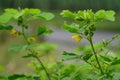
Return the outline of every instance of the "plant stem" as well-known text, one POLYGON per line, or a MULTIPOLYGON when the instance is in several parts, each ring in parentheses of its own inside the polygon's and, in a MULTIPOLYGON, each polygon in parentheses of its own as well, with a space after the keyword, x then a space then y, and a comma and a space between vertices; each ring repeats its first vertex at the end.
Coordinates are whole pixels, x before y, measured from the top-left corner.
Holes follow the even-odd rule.
POLYGON ((89 41, 93 51, 96 61, 98 65, 100 71, 103 76, 104 74, 104 73, 101 66, 99 61, 98 58, 98 57, 95 50, 92 39, 90 37, 89 41))
MULTIPOLYGON (((35 55, 34 58, 36 58, 39 63, 40 63, 46 74, 49 80, 51 80, 51 79, 48 72, 47 71, 47 70, 42 62, 39 58, 39 57, 35 55)), ((22 27, 22 34, 27 44, 30 45, 30 43, 29 43, 25 34, 24 27, 22 27)), ((35 53, 37 52, 32 51, 34 50, 29 50, 30 52, 35 53)))
POLYGON ((39 57, 35 56, 35 57, 41 65, 45 72, 49 80, 51 80, 51 79, 48 72, 47 71, 41 60, 40 61, 39 57))
POLYGON ((25 34, 25 31, 23 26, 22 29, 22 34, 27 44, 30 45, 30 43, 29 43, 25 34))

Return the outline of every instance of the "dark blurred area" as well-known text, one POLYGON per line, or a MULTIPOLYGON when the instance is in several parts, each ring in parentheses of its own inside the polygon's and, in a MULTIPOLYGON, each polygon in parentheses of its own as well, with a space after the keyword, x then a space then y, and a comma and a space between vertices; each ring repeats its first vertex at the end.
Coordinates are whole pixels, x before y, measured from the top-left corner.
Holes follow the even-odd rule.
POLYGON ((25 8, 25 7, 34 8, 40 8, 44 10, 64 10, 62 9, 76 10, 91 9, 96 10, 94 11, 101 9, 109 10, 110 9, 115 10, 116 12, 120 11, 120 0, 0 0, 0 8, 9 8, 7 7, 12 8, 16 8, 20 7, 25 8))

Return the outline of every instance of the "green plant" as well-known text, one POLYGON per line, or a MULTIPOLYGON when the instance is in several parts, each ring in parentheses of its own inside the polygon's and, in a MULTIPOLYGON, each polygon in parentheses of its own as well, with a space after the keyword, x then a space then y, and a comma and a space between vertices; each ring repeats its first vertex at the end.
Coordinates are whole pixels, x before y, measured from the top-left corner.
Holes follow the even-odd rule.
MULTIPOLYGON (((44 64, 41 60, 40 58, 41 54, 44 55, 43 53, 48 53, 52 50, 56 48, 56 46, 55 45, 44 43, 46 44, 36 44, 35 42, 38 36, 39 37, 40 35, 52 33, 53 31, 46 28, 45 25, 43 25, 37 26, 37 29, 35 34, 33 34, 27 31, 30 27, 28 26, 30 26, 29 22, 32 21, 33 21, 37 20, 42 19, 47 21, 52 19, 55 16, 51 13, 45 12, 40 12, 42 11, 38 9, 34 9, 30 8, 32 9, 27 8, 23 9, 15 9, 7 8, 9 9, 5 9, 5 11, 0 17, 0 30, 6 30, 10 31, 10 34, 17 37, 18 36, 22 36, 22 37, 26 43, 26 45, 12 45, 10 48, 10 50, 23 50, 27 51, 27 55, 22 56, 25 58, 32 57, 38 61, 45 73, 45 76, 49 79, 47 80, 51 80, 49 73, 46 68, 44 64), (17 26, 12 25, 12 22, 16 23, 17 26), (18 27, 19 29, 15 28, 18 27)), ((29 80, 36 80, 40 79, 38 75, 36 74, 37 75, 33 75, 29 76, 31 75, 20 74, 16 74, 14 75, 8 76, 8 80, 22 80, 18 78, 22 78, 26 80, 26 79, 29 80)), ((7 79, 6 76, 5 79, 7 79)))
MULTIPOLYGON (((23 58, 27 58, 32 57, 34 60, 28 64, 29 67, 33 67, 33 74, 26 73, 26 72, 22 74, 18 74, 8 75, 10 74, 4 75, 0 75, 0 79, 9 80, 118 80, 120 79, 119 70, 120 62, 119 51, 118 54, 113 52, 108 46, 110 47, 110 43, 116 39, 116 38, 120 38, 120 34, 118 34, 114 35, 111 39, 105 40, 101 40, 103 41, 99 44, 94 44, 93 41, 94 33, 96 30, 96 23, 104 20, 113 21, 115 20, 115 12, 111 10, 110 11, 100 10, 94 13, 92 10, 87 10, 75 12, 72 12, 68 10, 63 10, 60 14, 64 17, 71 18, 73 23, 69 25, 66 21, 63 25, 63 29, 64 29, 74 34, 72 38, 76 40, 77 43, 81 41, 83 38, 87 40, 90 44, 91 45, 78 46, 75 50, 74 52, 70 52, 64 51, 62 55, 62 60, 59 61, 49 62, 42 61, 41 58, 44 56, 48 58, 48 56, 51 52, 53 50, 57 48, 57 46, 53 44, 47 43, 39 43, 36 41, 39 36, 52 33, 53 31, 48 29, 45 25, 41 25, 37 27, 37 29, 34 34, 30 32, 29 31, 31 25, 28 23, 37 20, 42 19, 47 21, 52 19, 55 16, 51 13, 49 13, 43 12, 38 9, 32 9, 27 8, 23 9, 15 9, 7 8, 9 9, 5 9, 5 11, 0 17, 0 30, 7 30, 12 35, 16 37, 21 36, 21 37, 24 41, 27 44, 19 44, 21 45, 15 44, 11 45, 9 49, 11 51, 22 51, 27 54, 23 55, 23 58), (65 62, 65 60, 70 60, 72 61, 65 62), (72 62, 75 60, 74 64, 72 62)), ((0 66, 0 70, 2 70, 5 68, 2 66, 0 66)))
POLYGON ((115 39, 120 37, 120 34, 117 34, 110 39, 108 40, 103 40, 101 45, 96 49, 94 44, 93 43, 93 39, 94 33, 96 30, 96 26, 95 26, 97 22, 104 21, 102 20, 114 21, 115 19, 114 14, 115 16, 115 12, 111 10, 110 11, 100 10, 94 13, 92 10, 87 10, 75 12, 72 12, 68 10, 63 10, 61 13, 62 16, 65 17, 73 19, 75 21, 71 24, 68 24, 66 21, 63 25, 63 29, 64 29, 70 32, 75 34, 71 37, 74 39, 78 42, 79 42, 83 39, 81 38, 87 39, 90 44, 91 50, 90 48, 86 49, 84 49, 84 46, 82 49, 79 47, 81 54, 71 53, 64 51, 63 54, 63 58, 64 60, 75 59, 81 59, 86 63, 90 65, 91 65, 92 68, 96 70, 93 71, 93 76, 94 74, 98 75, 96 79, 101 80, 113 80, 114 74, 113 76, 114 71, 113 66, 119 64, 119 61, 120 59, 115 56, 110 55, 110 50, 106 50, 106 47, 115 39))

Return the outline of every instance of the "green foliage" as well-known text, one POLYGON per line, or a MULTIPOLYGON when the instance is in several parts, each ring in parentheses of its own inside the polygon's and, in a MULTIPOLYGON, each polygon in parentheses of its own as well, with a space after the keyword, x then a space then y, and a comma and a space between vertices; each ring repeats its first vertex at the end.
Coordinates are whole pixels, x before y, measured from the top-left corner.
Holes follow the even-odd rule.
POLYGON ((94 55, 89 53, 87 54, 86 54, 82 56, 84 61, 87 61, 94 55))
POLYGON ((9 13, 5 12, 7 13, 4 13, 4 14, 0 16, 0 23, 6 23, 10 21, 13 17, 13 14, 9 13))
POLYGON ((14 44, 15 45, 10 45, 8 50, 11 51, 16 51, 14 52, 22 50, 23 45, 22 47, 22 45, 14 44))
POLYGON ((115 21, 115 16, 114 18, 115 12, 113 11, 109 11, 101 10, 95 13, 95 17, 96 21, 103 20, 103 19, 111 21, 115 21))
POLYGON ((37 34, 38 36, 42 34, 46 31, 46 27, 38 27, 37 30, 37 34))
POLYGON ((12 30, 13 28, 13 26, 9 25, 3 26, 5 25, 0 25, 0 30, 12 30))
POLYGON ((113 21, 116 19, 114 18, 115 12, 111 10, 110 11, 100 10, 95 13, 91 10, 87 10, 75 12, 72 12, 68 10, 63 10, 61 13, 62 16, 65 17, 71 18, 75 20, 82 21, 97 21, 106 20, 113 21))
POLYGON ((8 75, 0 75, 0 79, 3 80, 8 80, 8 75))
POLYGON ((37 30, 37 36, 44 34, 51 34, 53 31, 49 29, 48 29, 44 26, 42 27, 38 27, 37 30))
POLYGON ((32 20, 39 19, 47 20, 47 21, 52 19, 53 17, 54 19, 54 15, 51 13, 44 12, 39 14, 38 14, 30 17, 28 20, 32 20))
POLYGON ((94 26, 97 22, 105 20, 114 21, 115 19, 114 14, 115 16, 115 12, 111 10, 110 11, 100 10, 95 13, 91 10, 87 10, 75 12, 72 12, 68 10, 63 10, 60 15, 62 15, 64 17, 71 18, 75 20, 75 22, 69 25, 65 23, 63 26, 63 30, 64 29, 70 32, 75 33, 82 35, 82 37, 88 37, 88 38, 93 36, 93 33, 96 29, 94 26))
POLYGON ((36 45, 35 49, 38 50, 47 51, 51 51, 57 49, 57 45, 48 43, 42 43, 38 45, 36 45))
POLYGON ((111 64, 111 65, 115 65, 120 64, 120 59, 116 59, 118 60, 114 60, 111 64))
POLYGON ((63 17, 75 18, 76 17, 76 13, 72 13, 71 11, 67 10, 62 10, 64 11, 59 14, 63 15, 63 17))
POLYGON ((26 54, 28 55, 23 56, 23 58, 28 58, 33 57, 34 59, 35 55, 36 54, 30 53, 26 54))
MULTIPOLYGON (((47 63, 47 66, 46 66, 48 70, 48 72, 49 70, 51 74, 50 75, 52 80, 67 80, 65 79, 71 80, 75 79, 76 80, 80 80, 82 76, 82 69, 81 71, 82 66, 78 64, 66 64, 65 66, 65 64, 61 62, 58 62, 54 63, 49 63, 51 64, 47 63)), ((33 62, 30 64, 33 68, 34 66, 34 71, 35 69, 36 73, 41 74, 42 79, 47 79, 44 77, 44 73, 41 71, 43 70, 39 64, 35 62, 33 62)))
POLYGON ((20 80, 24 79, 31 80, 35 80, 39 79, 39 76, 35 75, 30 76, 22 74, 13 74, 15 75, 8 76, 8 80, 17 80, 15 79, 20 80))
POLYGON ((50 20, 55 17, 54 16, 52 13, 48 13, 44 12, 39 15, 36 16, 39 17, 45 20, 50 20))
POLYGON ((74 23, 73 23, 69 25, 66 23, 63 25, 63 29, 68 30, 68 31, 73 33, 77 33, 79 28, 79 25, 78 25, 74 23))
POLYGON ((62 55, 62 59, 64 60, 68 60, 80 58, 81 56, 77 54, 73 53, 69 53, 64 51, 62 55))
POLYGON ((52 13, 42 12, 40 11, 42 10, 36 9, 31 9, 33 8, 29 9, 29 8, 22 9, 16 10, 18 9, 13 9, 7 8, 9 9, 5 9, 4 15, 3 13, 0 17, 0 23, 5 23, 9 22, 13 20, 16 20, 21 16, 25 18, 26 16, 28 21, 31 20, 39 19, 50 20, 55 17, 54 16, 52 13), (29 16, 29 17, 28 18, 28 16, 29 16))
MULTIPOLYGON (((34 41, 36 41, 36 37, 37 37, 43 34, 48 34, 52 33, 52 30, 47 29, 47 27, 41 27, 41 24, 40 26, 39 24, 40 27, 38 27, 36 33, 34 34, 27 33, 26 29, 27 31, 29 27, 29 21, 33 21, 35 20, 42 19, 47 21, 52 19, 53 17, 54 19, 54 15, 52 13, 48 12, 42 12, 41 10, 32 8, 28 9, 30 8, 21 9, 17 9, 7 8, 9 9, 5 9, 5 11, 0 17, 0 30, 7 30, 11 31, 10 34, 16 36, 16 37, 18 36, 22 36, 25 41, 26 41, 26 45, 17 45, 19 44, 12 45, 9 47, 9 51, 14 52, 14 51, 17 52, 15 51, 27 52, 27 55, 24 55, 23 58, 27 58, 31 57, 38 61, 41 66, 43 70, 45 75, 43 76, 47 77, 45 78, 51 80, 51 78, 50 78, 46 68, 40 59, 41 55, 46 55, 52 51, 52 50, 56 49, 56 45, 48 44, 46 43, 38 45, 40 44, 33 44, 34 41), (21 29, 16 30, 15 28, 16 26, 9 25, 12 21, 16 22, 17 26, 21 29)), ((37 75, 35 74, 31 76, 27 75, 29 76, 22 74, 15 74, 8 76, 8 80, 37 80, 42 78, 38 75, 39 76, 35 76, 37 75)), ((3 79, 7 77, 1 76, 2 80, 3 79)))
MULTIPOLYGON (((64 51, 62 55, 62 60, 53 62, 49 62, 49 58, 47 62, 43 61, 43 59, 41 60, 42 57, 46 59, 45 57, 47 57, 48 59, 50 53, 58 47, 54 44, 46 43, 37 43, 36 41, 37 37, 46 34, 52 33, 53 31, 42 25, 39 25, 36 30, 36 33, 32 34, 26 31, 30 28, 29 25, 29 21, 33 21, 35 20, 42 19, 47 21, 52 19, 55 16, 53 14, 48 12, 48 13, 42 11, 38 9, 29 8, 21 9, 15 9, 7 8, 9 9, 5 9, 5 11, 0 17, 0 30, 6 30, 11 31, 11 34, 17 37, 18 36, 22 36, 22 37, 26 43, 27 44, 16 44, 12 45, 9 47, 9 51, 13 52, 20 51, 26 53, 23 57, 24 58, 31 58, 31 56, 34 60, 30 63, 29 62, 29 67, 33 67, 33 74, 22 74, 4 75, 0 75, 0 79, 11 80, 118 80, 119 78, 119 71, 120 69, 118 65, 120 65, 120 57, 119 57, 112 51, 107 48, 114 39, 120 38, 120 34, 118 34, 114 35, 111 39, 107 40, 102 40, 102 43, 98 44, 94 44, 92 38, 93 40, 94 33, 96 30, 96 26, 95 28, 96 23, 104 20, 113 21, 115 20, 115 12, 111 10, 107 11, 103 10, 100 10, 96 12, 94 12, 91 10, 85 10, 76 12, 72 12, 68 10, 63 10, 61 13, 62 16, 68 18, 73 19, 73 22, 69 25, 67 21, 63 24, 63 29, 75 34, 71 37, 74 39, 78 42, 83 38, 87 40, 91 44, 87 46, 78 46, 75 52, 70 52, 64 51), (12 21, 16 22, 17 26, 21 29, 16 30, 16 26, 10 25, 9 25, 12 21), (70 62, 66 62, 66 60, 71 60, 70 62), (73 59, 77 60, 76 61, 75 63, 73 59)), ((4 70, 2 66, 0 66, 0 70, 4 70)))
POLYGON ((4 67, 0 65, 0 71, 4 70, 4 67))
MULTIPOLYGON (((100 10, 96 12, 94 12, 91 10, 85 10, 76 12, 72 12, 68 10, 63 10, 60 15, 67 18, 73 19, 73 23, 69 25, 69 24, 64 23, 62 28, 70 32, 71 33, 77 34, 77 35, 82 37, 83 38, 87 39, 90 44, 90 46, 80 46, 77 48, 77 52, 81 53, 79 54, 74 54, 74 52, 71 53, 63 52, 63 59, 65 58, 66 60, 73 59, 83 60, 84 62, 85 63, 91 66, 91 68, 93 68, 96 70, 89 73, 92 74, 90 78, 86 77, 85 80, 115 80, 113 73, 117 73, 114 68, 115 65, 119 65, 120 64, 120 60, 115 54, 114 56, 110 53, 111 51, 107 49, 108 45, 110 45, 111 42, 118 38, 120 38, 120 34, 118 34, 114 35, 111 39, 107 40, 103 40, 101 45, 95 45, 92 40, 94 35, 94 31, 96 31, 96 26, 95 28, 96 23, 97 23, 104 20, 113 21, 115 21, 115 16, 114 18, 115 12, 111 10, 107 11, 103 10, 100 10), (96 75, 96 77, 94 76, 93 78, 93 75, 96 75)), ((79 37, 73 37, 76 39, 79 37)), ((85 79, 83 78, 82 78, 83 80, 85 79)))

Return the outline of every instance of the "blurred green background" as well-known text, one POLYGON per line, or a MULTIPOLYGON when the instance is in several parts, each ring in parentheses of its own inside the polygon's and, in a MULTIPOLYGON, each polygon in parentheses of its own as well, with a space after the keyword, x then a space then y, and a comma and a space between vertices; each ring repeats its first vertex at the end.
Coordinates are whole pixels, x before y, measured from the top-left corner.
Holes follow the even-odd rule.
MULTIPOLYGON (((116 21, 113 23, 108 22, 106 23, 102 23, 102 25, 97 24, 99 25, 97 26, 101 29, 102 28, 109 30, 107 29, 114 30, 120 30, 119 24, 120 24, 119 22, 120 18, 119 14, 120 10, 120 0, 0 0, 0 9, 2 12, 4 8, 17 8, 19 7, 24 8, 28 7, 29 8, 40 8, 41 10, 54 12, 55 15, 56 13, 56 18, 54 19, 55 21, 58 20, 58 19, 62 21, 62 19, 58 16, 60 15, 58 15, 60 11, 64 9, 68 9, 74 11, 88 9, 93 9, 91 10, 96 11, 100 9, 111 10, 111 9, 115 11, 117 13, 116 16, 116 21)), ((55 26, 61 23, 59 22, 61 21, 57 21, 57 23, 55 22, 56 25, 55 26)), ((54 25, 54 20, 53 23, 54 25)))
MULTIPOLYGON (((42 10, 43 11, 49 11, 55 14, 55 18, 52 21, 48 22, 47 21, 47 26, 51 26, 56 28, 61 27, 61 26, 63 23, 64 22, 62 17, 59 14, 62 10, 67 9, 71 10, 72 11, 82 10, 87 9, 93 9, 91 10, 96 11, 101 9, 110 10, 114 10, 116 13, 115 18, 116 16, 116 18, 115 22, 111 22, 105 21, 106 22, 101 22, 96 25, 99 31, 100 30, 109 31, 110 33, 113 32, 119 32, 120 30, 120 0, 0 0, 0 13, 1 15, 5 8, 20 8, 18 7, 25 8, 38 8, 42 10)), ((0 31, 0 65, 6 66, 5 67, 6 71, 2 72, 5 73, 5 72, 10 73, 19 72, 28 71, 25 64, 30 61, 28 60, 21 59, 21 55, 25 54, 23 53, 18 54, 18 52, 8 52, 7 49, 9 46, 11 44, 15 42, 18 43, 22 42, 18 40, 21 40, 19 39, 12 38, 7 36, 10 36, 8 35, 9 33, 5 31, 0 31)), ((64 36, 59 38, 61 39, 61 41, 55 38, 56 40, 51 39, 51 40, 53 43, 55 42, 62 45, 62 44, 64 44, 60 47, 64 49, 66 47, 63 47, 65 44, 68 49, 74 48, 71 46, 72 44, 73 45, 72 42, 69 43, 69 38, 68 40, 67 38, 65 43, 64 41, 66 40, 62 40, 62 37, 63 39, 65 38, 64 36), (71 47, 71 48, 67 47, 69 46, 70 43, 71 45, 70 44, 71 47)), ((31 23, 34 25, 38 23, 36 22, 31 23)), ((60 34, 56 36, 58 37, 63 34, 60 34)), ((66 32, 65 34, 68 35, 66 32)), ((65 50, 60 50, 63 51, 65 50)), ((44 22, 43 23, 44 25, 44 22)))
POLYGON ((24 8, 28 7, 29 8, 40 8, 40 9, 45 11, 49 11, 53 12, 56 16, 52 22, 52 24, 51 22, 52 26, 56 26, 57 27, 62 24, 60 23, 63 21, 61 17, 59 16, 59 12, 63 10, 64 9, 68 9, 72 11, 82 10, 87 9, 93 9, 91 10, 96 11, 100 9, 111 10, 111 9, 115 11, 117 13, 116 16, 116 21, 113 23, 109 22, 103 23, 105 22, 98 24, 98 28, 100 29, 104 29, 103 28, 107 30, 115 30, 119 31, 120 29, 119 25, 120 25, 119 21, 120 19, 120 0, 0 0, 0 8, 1 12, 2 12, 4 8, 17 8, 19 7, 24 8), (58 20, 59 18, 59 22, 58 20))

